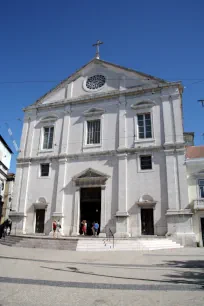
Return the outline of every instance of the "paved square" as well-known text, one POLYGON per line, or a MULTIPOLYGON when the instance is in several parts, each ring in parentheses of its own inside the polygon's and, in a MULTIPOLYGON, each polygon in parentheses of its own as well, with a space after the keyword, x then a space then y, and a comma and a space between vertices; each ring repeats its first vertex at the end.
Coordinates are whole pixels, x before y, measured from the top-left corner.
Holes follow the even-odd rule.
POLYGON ((166 306, 189 305, 203 306, 204 302, 204 248, 188 248, 172 250, 162 250, 147 252, 96 252, 92 253, 38 249, 33 249, 9 247, 0 245, 0 305, 7 306, 58 305, 62 306, 67 305, 107 306, 142 305, 159 305, 166 306))

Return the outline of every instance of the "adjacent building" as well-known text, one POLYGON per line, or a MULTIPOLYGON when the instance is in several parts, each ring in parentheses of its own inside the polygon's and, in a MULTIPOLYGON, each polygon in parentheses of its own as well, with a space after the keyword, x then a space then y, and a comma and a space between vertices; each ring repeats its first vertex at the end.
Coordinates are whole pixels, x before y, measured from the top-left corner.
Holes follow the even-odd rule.
POLYGON ((189 206, 186 175, 186 168, 184 162, 185 144, 183 134, 182 109, 182 99, 183 87, 180 82, 171 82, 102 60, 96 57, 57 86, 24 110, 25 114, 19 155, 17 160, 16 181, 11 215, 16 233, 30 234, 39 233, 49 235, 52 230, 52 220, 59 220, 62 226, 62 236, 76 236, 80 234, 81 220, 87 220, 90 235, 92 223, 97 220, 100 224, 100 235, 105 237, 109 229, 118 237, 135 237, 143 235, 168 235, 185 245, 193 245, 195 241, 192 224, 192 212, 189 206))
POLYGON ((13 152, 12 151, 2 136, 0 134, 0 223, 2 219, 2 211, 4 203, 4 197, 5 189, 7 178, 8 169, 10 168, 11 157, 13 152))
POLYGON ((15 179, 15 174, 13 173, 8 173, 7 176, 7 178, 5 186, 4 197, 4 201, 2 209, 2 221, 6 220, 9 216, 10 211, 12 211, 12 204, 13 194, 15 179))
POLYGON ((193 214, 193 227, 196 237, 197 244, 200 246, 204 246, 204 146, 189 146, 186 150, 186 159, 187 175, 188 185, 189 205, 192 210, 193 214))

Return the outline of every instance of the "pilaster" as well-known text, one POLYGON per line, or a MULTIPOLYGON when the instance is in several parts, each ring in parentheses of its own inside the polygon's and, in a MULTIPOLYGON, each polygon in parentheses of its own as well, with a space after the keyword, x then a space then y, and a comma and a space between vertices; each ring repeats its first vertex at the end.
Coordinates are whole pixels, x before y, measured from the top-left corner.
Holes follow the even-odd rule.
POLYGON ((118 210, 116 214, 116 231, 115 236, 118 237, 129 237, 130 235, 128 232, 128 220, 129 214, 127 208, 127 154, 122 154, 118 155, 118 210))
POLYGON ((181 97, 179 93, 178 93, 170 96, 170 100, 172 104, 173 112, 174 123, 175 131, 175 139, 177 143, 184 143, 183 132, 183 123, 182 112, 182 108, 181 97))
POLYGON ((64 113, 62 129, 62 139, 61 143, 60 154, 68 154, 68 143, 69 139, 70 125, 70 114, 71 112, 70 105, 66 107, 65 106, 64 113))
POLYGON ((163 115, 164 129, 165 145, 169 145, 174 143, 174 136, 173 119, 173 112, 171 103, 169 95, 163 95, 165 96, 161 96, 162 105, 163 109, 163 115))
POLYGON ((173 149, 168 149, 170 150, 165 150, 166 160, 166 165, 167 183, 168 203, 168 211, 174 210, 179 210, 179 200, 180 202, 179 195, 178 176, 177 157, 176 159, 175 150, 173 149))
POLYGON ((103 185, 101 187, 101 212, 100 229, 100 235, 98 236, 102 237, 106 237, 106 187, 107 186, 103 185))
POLYGON ((55 211, 52 216, 58 220, 60 220, 61 226, 61 235, 63 235, 63 230, 64 206, 64 191, 66 179, 67 165, 67 159, 63 158, 62 158, 57 162, 59 162, 58 181, 57 186, 56 205, 55 211))
POLYGON ((125 96, 120 96, 119 99, 118 115, 119 117, 119 149, 126 148, 127 144, 126 122, 126 101, 125 96))
POLYGON ((79 234, 79 222, 80 206, 80 189, 79 187, 75 187, 74 202, 73 208, 74 212, 73 217, 73 230, 71 235, 74 236, 78 236, 79 234))

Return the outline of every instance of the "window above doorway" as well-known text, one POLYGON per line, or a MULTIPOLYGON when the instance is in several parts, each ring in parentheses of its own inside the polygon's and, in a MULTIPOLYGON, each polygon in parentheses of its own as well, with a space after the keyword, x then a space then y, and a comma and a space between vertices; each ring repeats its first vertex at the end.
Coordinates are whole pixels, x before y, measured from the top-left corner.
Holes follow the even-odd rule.
POLYGON ((99 119, 95 119, 97 120, 87 120, 87 137, 86 144, 89 145, 96 145, 101 143, 101 120, 99 119))
POLYGON ((40 176, 43 177, 48 177, 50 173, 50 164, 48 163, 44 163, 40 165, 40 176))
POLYGON ((106 110, 104 110, 100 108, 90 108, 90 109, 84 112, 83 114, 85 118, 84 119, 84 133, 83 138, 84 136, 83 147, 85 149, 89 149, 94 148, 101 147, 102 143, 102 129, 104 116, 103 115, 105 111, 106 110))
POLYGON ((144 156, 140 156, 140 169, 143 170, 152 170, 152 156, 150 155, 146 155, 144 156))

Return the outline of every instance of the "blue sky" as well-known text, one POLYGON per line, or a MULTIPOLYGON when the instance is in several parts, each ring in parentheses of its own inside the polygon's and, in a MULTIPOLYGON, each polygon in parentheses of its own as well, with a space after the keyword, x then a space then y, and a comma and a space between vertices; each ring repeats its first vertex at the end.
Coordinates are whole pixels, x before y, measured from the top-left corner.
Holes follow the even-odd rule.
MULTIPOLYGON (((23 0, 2 1, 0 5, 0 39, 1 43, 0 52, 0 92, 1 110, 0 133, 14 150, 4 122, 9 124, 19 145, 22 126, 22 122, 16 118, 23 118, 22 108, 32 103, 60 81, 72 73, 94 57, 95 51, 91 45, 98 39, 105 41, 101 49, 101 58, 108 61, 125 66, 172 81, 181 80, 186 88, 183 95, 184 115, 184 125, 185 131, 195 131, 195 144, 203 144, 204 122, 204 108, 196 101, 204 97, 204 41, 203 37, 204 27, 204 20, 203 16, 204 4, 203 0, 191 1, 187 0, 165 1, 107 0, 99 1, 93 0, 85 1, 43 0, 27 1, 23 0)), ((15 162, 16 154, 12 158, 11 171, 15 171, 15 162)))

